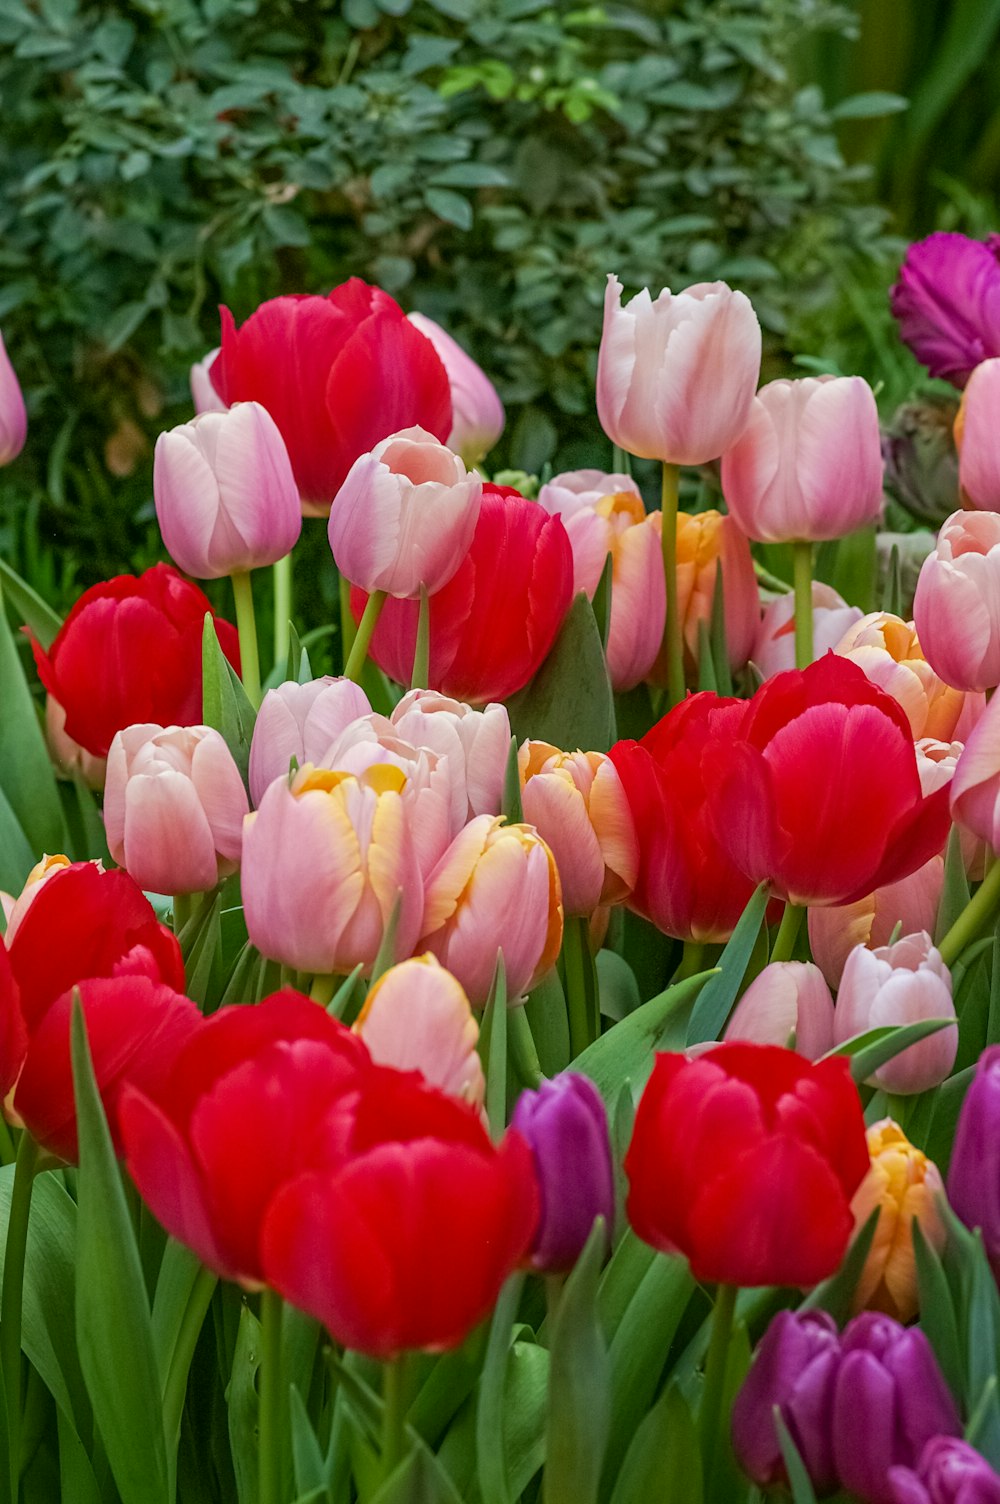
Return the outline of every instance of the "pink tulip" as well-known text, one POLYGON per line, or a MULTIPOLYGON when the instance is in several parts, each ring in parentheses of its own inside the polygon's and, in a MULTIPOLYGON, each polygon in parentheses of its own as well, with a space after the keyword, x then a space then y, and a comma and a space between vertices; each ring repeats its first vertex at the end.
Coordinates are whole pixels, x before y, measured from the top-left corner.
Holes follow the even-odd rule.
POLYGON ((412 953, 420 928, 424 891, 401 792, 406 778, 395 766, 375 766, 359 777, 335 770, 321 770, 305 764, 289 782, 278 778, 267 788, 257 812, 246 817, 241 880, 245 918, 251 943, 265 956, 309 974, 349 973, 359 964, 369 972, 397 903, 400 907, 393 958, 400 961, 412 953))
POLYGON ((297 488, 283 440, 270 414, 256 402, 240 403, 223 412, 208 412, 159 436, 154 453, 153 489, 157 515, 165 546, 178 567, 197 578, 214 578, 275 563, 293 549, 302 528, 297 488))
MULTIPOLYGON (((924 796, 952 782, 960 758, 964 749, 964 743, 957 739, 949 743, 929 738, 923 738, 915 743, 918 774, 924 796)), ((966 873, 971 881, 980 881, 984 875, 986 858, 990 847, 958 821, 959 840, 966 873)), ((982 699, 969 695, 966 700, 982 699)), ((907 924, 907 930, 915 927, 907 924)))
POLYGON ((240 863, 243 821, 249 806, 241 775, 221 734, 206 726, 178 727, 138 724, 117 733, 109 751, 103 816, 110 853, 143 890, 175 895, 212 890, 222 878, 234 872, 240 863))
POLYGON ((451 389, 452 427, 447 442, 449 448, 461 455, 466 464, 472 466, 480 463, 502 434, 505 421, 504 409, 494 386, 484 372, 451 335, 424 314, 414 312, 408 315, 410 321, 431 343, 445 369, 451 389))
POLYGON ((726 1041, 737 1040, 791 1047, 809 1060, 817 1060, 832 1050, 834 1042, 834 1002, 820 968, 810 963, 778 962, 766 966, 753 981, 737 1006, 723 1036, 726 1041))
POLYGON ((934 552, 927 557, 921 569, 914 600, 914 620, 925 657, 944 682, 964 691, 984 691, 1000 685, 1000 515, 993 512, 957 512, 942 525, 934 552))
MULTIPOLYGON (((562 518, 573 552, 574 574, 573 592, 582 591, 591 599, 598 588, 609 549, 609 533, 607 513, 598 512, 599 505, 609 498, 624 496, 634 497, 641 505, 642 498, 636 483, 626 474, 601 472, 592 468, 559 474, 539 489, 538 502, 548 513, 562 518)), ((631 509, 640 522, 646 511, 642 508, 641 514, 631 509)))
POLYGON ((429 953, 394 965, 375 983, 354 1026, 376 1063, 405 1071, 419 1071, 428 1083, 479 1108, 485 1098, 485 1079, 476 1047, 479 1031, 468 999, 460 983, 429 953))
POLYGON ((606 755, 595 752, 564 753, 544 742, 526 740, 519 753, 523 814, 552 851, 559 874, 565 915, 590 916, 600 905, 622 903, 630 896, 638 871, 638 841, 630 809, 615 766, 606 755))
POLYGON ((304 684, 288 681, 265 693, 254 727, 249 758, 249 785, 254 804, 258 806, 267 787, 275 778, 288 776, 292 759, 300 764, 324 765, 326 752, 350 723, 372 711, 364 691, 350 680, 325 676, 304 684))
POLYGON ((508 1001, 513 1003, 552 969, 561 947, 563 915, 559 876, 551 851, 531 827, 484 815, 472 820, 454 840, 427 881, 421 947, 430 950, 461 982, 474 1006, 482 1008, 488 997, 500 951, 504 955, 508 1001))
POLYGON ((766 542, 835 539, 877 519, 881 511, 883 466, 877 408, 872 390, 862 378, 822 376, 790 380, 776 380, 763 387, 754 401, 747 426, 722 459, 722 488, 730 512, 750 538, 766 542))
POLYGON ((339 572, 348 580, 370 593, 377 590, 405 600, 418 597, 422 586, 432 595, 453 577, 468 553, 479 514, 483 484, 476 472, 468 473, 463 461, 422 428, 409 428, 389 436, 355 461, 333 502, 327 534, 339 572))
POLYGON ((984 713, 959 756, 951 784, 951 807, 953 818, 994 852, 1000 848, 1000 698, 995 696, 988 704, 984 713))
POLYGON ((813 957, 831 987, 838 988, 847 958, 857 946, 863 945, 871 949, 888 944, 899 925, 906 934, 934 929, 943 886, 944 863, 942 855, 936 855, 911 875, 897 883, 886 885, 852 904, 810 908, 808 912, 808 934, 813 957))
MULTIPOLYGON (((841 979, 834 1015, 835 1040, 838 1045, 870 1029, 912 1023, 926 1019, 955 1018, 950 973, 926 931, 906 935, 895 943, 872 951, 860 944, 848 956, 841 979)), ((895 1094, 915 1094, 931 1089, 947 1077, 955 1061, 958 1044, 957 1023, 903 1050, 873 1074, 870 1083, 895 1094)))
POLYGON ((467 795, 466 812, 462 823, 480 814, 500 814, 511 735, 508 713, 503 705, 492 702, 479 711, 430 689, 415 689, 404 695, 391 714, 390 720, 398 735, 414 747, 447 757, 453 778, 462 777, 467 795))
POLYGON ((924 656, 913 624, 887 612, 876 612, 865 616, 848 630, 835 649, 838 655, 849 658, 860 666, 872 682, 876 683, 900 703, 908 718, 914 740, 927 737, 948 742, 956 733, 956 729, 966 710, 966 696, 940 679, 924 656))
POLYGON ((228 405, 216 390, 210 376, 210 369, 220 352, 220 347, 215 347, 198 362, 190 366, 189 381, 193 403, 197 415, 207 412, 221 412, 227 410, 228 405))
POLYGON ((959 453, 959 484, 963 500, 976 509, 1000 513, 1000 435, 997 418, 1000 407, 1000 358, 995 357, 984 361, 973 370, 964 392, 955 425, 955 438, 959 453))
POLYGON ((27 419, 26 410, 18 378, 4 346, 3 338, 0 333, 0 466, 10 463, 19 455, 24 446, 27 432, 27 419))
MULTIPOLYGON (((777 673, 795 668, 794 595, 790 592, 776 598, 767 604, 757 630, 750 659, 765 680, 777 673)), ((812 581, 814 660, 834 648, 851 626, 861 620, 863 614, 858 607, 849 606, 832 587, 817 581, 812 581)))
POLYGON ((597 371, 597 408, 602 427, 614 444, 635 455, 679 465, 700 465, 719 456, 737 440, 748 419, 759 374, 761 353, 761 331, 749 298, 721 282, 696 284, 674 296, 665 288, 654 301, 645 288, 623 309, 619 278, 609 274, 604 309, 604 324, 597 371))

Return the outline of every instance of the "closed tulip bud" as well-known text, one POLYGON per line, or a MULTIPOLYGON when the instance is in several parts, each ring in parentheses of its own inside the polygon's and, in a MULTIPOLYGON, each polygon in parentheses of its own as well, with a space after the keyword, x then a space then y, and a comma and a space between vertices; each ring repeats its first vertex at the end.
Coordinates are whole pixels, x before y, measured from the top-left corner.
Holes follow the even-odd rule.
POLYGON ((983 243, 959 233, 938 232, 909 246, 897 282, 891 290, 891 305, 903 340, 934 377, 941 377, 962 388, 974 368, 987 358, 1000 354, 1000 269, 997 236, 991 236, 983 243))
POLYGON ((951 398, 934 396, 903 404, 897 408, 882 437, 886 489, 916 518, 935 527, 939 526, 954 509, 959 494, 958 459, 952 431, 959 405, 951 398))
POLYGON ((1000 442, 996 429, 996 416, 1000 395, 1000 358, 995 356, 984 361, 974 369, 965 388, 955 424, 954 435, 959 454, 959 482, 963 503, 976 509, 996 512, 1000 510, 1000 442))
POLYGON ((22 450, 26 439, 27 427, 26 409, 18 379, 0 333, 0 467, 14 460, 22 450))
POLYGON ((322 764, 326 751, 352 721, 371 713, 371 706, 362 689, 347 678, 322 677, 302 684, 290 680, 265 693, 253 730, 249 761, 249 786, 254 805, 258 805, 267 787, 276 777, 287 777, 293 757, 300 766, 305 763, 322 764))
POLYGON ((936 1166, 911 1143, 896 1123, 887 1118, 868 1128, 867 1137, 872 1166, 851 1202, 858 1233, 878 1207, 874 1237, 852 1299, 852 1311, 867 1309, 883 1312, 906 1324, 915 1317, 920 1307, 913 1240, 913 1222, 918 1222, 926 1242, 937 1251, 942 1251, 947 1233, 936 1201, 943 1193, 943 1183, 936 1166))
POLYGON ((499 703, 488 704, 479 710, 432 690, 416 689, 405 694, 392 712, 390 720, 398 735, 415 747, 447 757, 453 777, 463 777, 467 798, 465 821, 481 814, 500 814, 511 734, 507 709, 499 703))
POLYGON ((981 1454, 968 1443, 956 1437, 942 1436, 930 1439, 921 1453, 915 1469, 898 1466, 890 1468, 888 1478, 891 1504, 1000 1504, 1000 1477, 981 1454))
POLYGON ((113 857, 143 889, 168 895, 209 891, 239 866, 242 842, 242 826, 249 807, 241 775, 221 734, 208 726, 166 727, 141 723, 117 734, 109 752, 104 815, 108 847, 113 857))
POLYGON ((453 841, 426 882, 422 946, 426 947, 460 980, 474 1007, 483 1007, 488 997, 500 950, 504 959, 508 1001, 513 1003, 536 984, 554 966, 562 941, 563 913, 559 876, 551 850, 531 827, 484 815, 472 820, 453 841))
POLYGON ((530 1254, 533 1267, 550 1273, 571 1269, 586 1243, 597 1217, 605 1218, 606 1246, 610 1248, 615 1208, 615 1193, 607 1115, 600 1093, 588 1078, 568 1071, 542 1083, 536 1091, 524 1091, 518 1099, 511 1121, 511 1130, 521 1134, 532 1151, 540 1198, 540 1216, 530 1254))
POLYGON ((356 460, 334 500, 327 532, 337 568, 344 577, 368 592, 383 591, 398 598, 414 599, 423 588, 432 595, 451 579, 468 553, 479 514, 483 484, 476 472, 468 473, 462 461, 424 429, 410 428, 390 436, 356 460))
POLYGON ((852 626, 836 646, 836 653, 858 664, 872 682, 877 684, 899 702, 905 711, 915 740, 926 737, 949 741, 954 734, 965 709, 965 695, 942 681, 925 659, 913 624, 887 612, 871 613, 852 626))
POLYGON ((106 758, 94 756, 65 732, 66 715, 63 708, 53 696, 47 694, 45 708, 45 732, 49 751, 59 773, 64 777, 71 780, 78 777, 90 788, 98 791, 103 789, 106 773, 106 758))
POLYGON ((479 1030, 462 985, 430 954, 403 961, 385 972, 371 989, 354 1027, 377 1064, 421 1073, 426 1083, 481 1108, 485 1095, 485 1080, 477 1049, 479 1030))
POLYGON ((710 623, 720 562, 722 567, 725 635, 729 662, 733 669, 742 668, 750 658, 759 624, 760 602, 753 562, 747 539, 732 519, 713 510, 697 514, 677 513, 677 581, 678 609, 688 656, 692 665, 697 662, 699 654, 699 623, 710 623))
POLYGON ((838 988, 848 955, 858 946, 873 948, 887 945, 898 925, 902 925, 902 933, 933 932, 943 887, 944 863, 942 855, 936 855, 916 871, 897 883, 888 884, 851 904, 810 908, 808 912, 808 935, 813 958, 831 987, 838 988))
POLYGON ((990 1046, 981 1055, 960 1110, 947 1177, 947 1193, 952 1209, 968 1228, 981 1228, 985 1248, 995 1270, 1000 1267, 1000 1046, 990 1046))
POLYGON ((749 298, 721 282, 696 284, 675 295, 665 288, 654 301, 645 288, 623 309, 619 279, 612 274, 608 278, 597 377, 597 407, 602 428, 615 445, 638 456, 679 465, 700 465, 721 455, 739 436, 747 421, 760 372, 761 330, 749 298))
MULTIPOLYGON (((838 1045, 870 1029, 914 1023, 924 1019, 955 1019, 951 975, 928 933, 924 932, 905 936, 893 944, 872 951, 859 944, 848 957, 842 974, 835 1011, 835 1040, 838 1045)), ((894 1094, 913 1094, 927 1090, 944 1080, 954 1064, 958 1043, 958 1029, 956 1023, 903 1050, 874 1073, 871 1082, 894 1094)))
POLYGON ((410 321, 432 344, 447 373, 451 391, 452 425, 446 444, 471 466, 479 463, 493 447, 503 432, 505 417, 504 409, 495 388, 483 370, 447 332, 432 320, 418 311, 408 314, 410 321))
POLYGON ((606 755, 594 752, 564 753, 546 743, 527 741, 520 748, 519 763, 522 782, 522 807, 526 821, 535 827, 552 852, 558 867, 565 915, 591 915, 600 905, 624 902, 631 893, 637 875, 638 843, 631 812, 616 768, 606 755))
POLYGON ((190 369, 189 381, 195 412, 199 415, 206 412, 221 412, 227 410, 227 404, 215 389, 211 379, 210 370, 221 349, 216 347, 205 355, 201 361, 193 364, 190 369))
POLYGON ((787 1046, 810 1060, 817 1060, 833 1050, 834 1002, 820 968, 810 963, 778 962, 769 965, 755 978, 737 1006, 725 1031, 724 1039, 787 1046))
POLYGON ((765 542, 836 539, 876 520, 881 512, 883 467, 877 407, 870 386, 860 377, 823 376, 770 382, 756 396, 745 429, 722 457, 722 488, 731 514, 748 537, 765 542))
POLYGON ((756 1351, 748 1373, 734 1401, 732 1412, 732 1437, 734 1452, 743 1470, 762 1488, 788 1480, 773 1413, 777 1407, 817 1492, 829 1492, 836 1484, 830 1423, 830 1412, 840 1355, 837 1328, 832 1318, 821 1310, 783 1311, 773 1318, 756 1351))
POLYGON ((993 512, 958 512, 946 521, 939 532, 936 547, 922 565, 914 600, 914 622, 927 660, 945 682, 961 690, 990 690, 1000 683, 1000 515, 993 512))
POLYGON ((951 807, 953 818, 964 828, 995 852, 1000 846, 1000 752, 998 748, 998 727, 1000 723, 1000 700, 994 695, 978 723, 972 731, 958 759, 951 783, 951 807))
POLYGON ((387 926, 399 900, 394 959, 400 960, 412 954, 420 925, 424 890, 401 792, 406 778, 395 766, 374 766, 360 777, 305 765, 289 781, 278 779, 266 790, 257 811, 246 819, 241 880, 248 934, 255 947, 268 957, 311 974, 350 973, 358 964, 370 972, 387 926))
POLYGON ((297 487, 281 434, 266 409, 251 401, 222 412, 208 412, 159 436, 155 449, 153 485, 157 516, 167 551, 182 570, 198 578, 214 578, 272 564, 291 552, 302 529, 297 487))
MULTIPOLYGON (((795 668, 794 595, 790 592, 767 603, 757 629, 750 659, 764 680, 778 673, 795 668)), ((818 581, 812 581, 814 659, 819 659, 836 646, 851 626, 862 619, 863 612, 857 607, 849 606, 833 588, 818 581)))

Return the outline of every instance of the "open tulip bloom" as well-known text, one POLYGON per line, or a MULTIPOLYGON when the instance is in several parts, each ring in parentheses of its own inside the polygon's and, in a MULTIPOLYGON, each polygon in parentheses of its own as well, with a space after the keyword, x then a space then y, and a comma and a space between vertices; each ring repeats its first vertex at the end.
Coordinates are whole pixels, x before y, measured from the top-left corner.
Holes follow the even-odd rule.
MULTIPOLYGON (((1000 1504, 1000 704, 1000 272, 995 242, 941 234, 910 249, 892 297, 901 333, 931 370, 965 389, 959 419, 894 426, 886 446, 893 491, 937 524, 911 601, 897 554, 883 591, 860 565, 883 526, 883 450, 874 388, 860 375, 778 375, 759 390, 762 331, 747 295, 718 281, 654 295, 608 278, 592 427, 606 465, 542 476, 481 471, 516 393, 437 324, 360 280, 229 311, 190 378, 197 415, 159 436, 150 473, 164 561, 88 586, 63 617, 4 562, 0 682, 0 1504, 758 1504, 763 1490, 798 1504, 1000 1504), (291 586, 304 515, 323 515, 329 543, 291 586), (234 580, 235 625, 187 577, 234 580), (275 647, 257 640, 253 598, 271 587, 275 647)), ((0 348, 0 464, 32 449, 20 384, 30 363, 11 337, 0 348)))

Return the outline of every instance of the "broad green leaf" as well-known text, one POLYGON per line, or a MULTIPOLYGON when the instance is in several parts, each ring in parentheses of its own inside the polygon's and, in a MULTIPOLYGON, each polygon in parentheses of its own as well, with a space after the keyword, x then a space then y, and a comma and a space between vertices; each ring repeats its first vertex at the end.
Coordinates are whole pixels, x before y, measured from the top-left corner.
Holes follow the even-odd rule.
POLYGON ((593 1079, 607 1102, 613 1101, 622 1083, 627 1080, 631 1081, 634 1095, 640 1092, 652 1069, 654 1050, 665 1028, 674 1016, 679 1016, 696 999, 707 980, 715 975, 714 971, 706 971, 675 984, 631 1013, 580 1054, 573 1063, 573 1069, 593 1079))
POLYGON ((602 1015, 617 1022, 641 1006, 641 997, 635 975, 625 959, 612 950, 601 949, 595 958, 602 1015))
POLYGON ((307 1495, 311 1490, 320 1489, 325 1497, 326 1487, 325 1483, 326 1475, 325 1459, 298 1388, 292 1384, 290 1391, 291 1440, 295 1486, 300 1495, 307 1495))
POLYGON ((26 838, 36 860, 45 852, 53 853, 65 850, 67 833, 55 776, 30 690, 8 621, 3 593, 0 588, 0 706, 2 710, 2 735, 0 739, 0 787, 26 838))
POLYGON ((48 652, 63 623, 61 619, 42 597, 0 556, 0 584, 15 614, 29 629, 44 650, 48 652))
POLYGON ((464 1504, 461 1497, 443 1466, 424 1445, 417 1443, 372 1498, 372 1504, 464 1504))
POLYGON ((260 1364, 261 1325, 247 1304, 242 1308, 232 1369, 226 1392, 230 1444, 237 1488, 238 1504, 258 1504, 258 1445, 257 1434, 258 1400, 255 1375, 260 1364))
POLYGON ((573 602, 551 652, 528 686, 510 699, 507 706, 513 732, 519 741, 529 737, 569 750, 580 749, 607 752, 615 740, 614 703, 598 624, 592 605, 581 592, 573 602))
POLYGON ((523 821, 520 776, 518 762, 518 742, 516 737, 511 737, 505 771, 501 812, 509 823, 519 823, 523 821))
POLYGON ((222 652, 212 615, 206 614, 204 627, 202 668, 203 674, 203 722, 221 733, 246 783, 250 747, 256 714, 238 676, 222 652))
POLYGON ((17 894, 22 887, 29 873, 38 859, 36 853, 0 786, 0 889, 17 894))
POLYGON ((627 1433, 623 1439, 628 1446, 624 1461, 615 1481, 610 1504, 646 1504, 655 1499, 658 1504, 700 1504, 703 1496, 702 1467, 695 1425, 688 1405, 678 1384, 671 1382, 655 1406, 645 1416, 637 1430, 627 1433))
POLYGON ((717 971, 700 992, 689 1021, 686 1038, 687 1045, 718 1039, 736 999, 763 923, 770 896, 766 885, 761 884, 750 898, 731 937, 720 956, 717 971))
POLYGON ((389 919, 384 928, 372 969, 370 980, 372 986, 394 965, 396 953, 396 937, 402 909, 403 893, 399 889, 389 919))
POLYGON ((525 1005, 526 1018, 529 1024, 543 1074, 551 1077, 568 1066, 570 1057, 569 1029, 565 996, 557 969, 553 969, 532 991, 525 1005))
POLYGON ((476 1446, 476 1467, 482 1504, 513 1504, 514 1495, 508 1478, 506 1450, 504 1444, 505 1400, 505 1383, 512 1328, 525 1278, 518 1273, 507 1280, 494 1309, 485 1359, 480 1379, 476 1410, 475 1438, 476 1446))
POLYGON ((918 1282, 921 1326, 930 1342, 949 1388, 960 1404, 966 1400, 957 1315, 949 1286, 938 1253, 927 1241, 918 1219, 910 1221, 918 1282))
POLYGON ((613 558, 610 551, 604 564, 598 586, 593 598, 593 610, 600 634, 602 645, 606 652, 610 629, 613 581, 613 558))
POLYGON ((610 1358, 598 1317, 598 1285, 608 1231, 602 1219, 598 1219, 578 1260, 563 1289, 551 1325, 549 1400, 542 1496, 544 1504, 596 1504, 599 1482, 610 1429, 610 1358))

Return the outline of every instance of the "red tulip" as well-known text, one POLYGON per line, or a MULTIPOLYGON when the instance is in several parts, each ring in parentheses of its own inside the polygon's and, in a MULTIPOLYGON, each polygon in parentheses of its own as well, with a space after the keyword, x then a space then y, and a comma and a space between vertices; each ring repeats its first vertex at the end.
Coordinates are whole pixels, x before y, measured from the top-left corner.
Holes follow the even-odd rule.
MULTIPOLYGON (((139 576, 122 575, 88 589, 76 602, 47 653, 32 640, 37 669, 44 686, 65 711, 65 732, 94 756, 106 757, 115 733, 139 721, 192 726, 202 720, 202 648, 204 617, 213 610, 203 591, 165 564, 157 564, 139 576)), ((216 627, 223 653, 238 670, 239 652, 235 627, 218 619, 216 627)))
POLYGON ((475 1109, 390 1068, 377 1068, 359 1095, 343 1159, 327 1168, 290 1180, 271 1204, 263 1230, 263 1259, 268 1282, 294 1304, 321 1319, 338 1342, 383 1359, 413 1348, 440 1350, 457 1345, 491 1309, 506 1278, 528 1252, 539 1213, 531 1151, 519 1134, 509 1133, 498 1148, 491 1143, 475 1109))
POLYGON ((639 870, 629 906, 669 935, 686 940, 719 942, 729 938, 755 886, 737 869, 716 838, 709 816, 709 802, 715 794, 703 771, 703 755, 711 737, 726 738, 742 717, 742 702, 703 693, 692 696, 670 712, 639 741, 621 741, 611 749, 610 757, 617 769, 628 800, 639 841, 639 870))
POLYGON ((923 798, 909 722, 900 704, 868 679, 859 666, 832 653, 802 671, 783 671, 764 683, 738 716, 715 721, 704 758, 704 776, 711 789, 710 815, 717 840, 732 862, 753 882, 769 881, 775 894, 801 905, 850 903, 909 875, 940 851, 949 830, 947 785, 923 798))
POLYGON ((812 1065, 794 1052, 773 1046, 727 1042, 692 1061, 681 1054, 658 1054, 652 1075, 640 1101, 625 1167, 630 1186, 626 1212, 636 1233, 653 1247, 687 1256, 696 1279, 746 1286, 815 1284, 838 1268, 854 1227, 849 1201, 870 1167, 861 1103, 844 1058, 836 1057, 812 1065))
POLYGON ((10 1089, 27 1049, 27 1030, 22 1011, 18 986, 11 966, 8 950, 0 938, 0 1103, 10 1089))
POLYGON ((222 1276, 254 1286, 264 1279, 260 1250, 261 1227, 270 1204, 287 1180, 341 1155, 348 1131, 343 1100, 371 1064, 363 1042, 301 994, 285 990, 256 1006, 227 1006, 202 1023, 177 1060, 170 1088, 155 1100, 139 1086, 123 1095, 121 1122, 128 1169, 144 1200, 170 1233, 192 1248, 203 1262, 222 1276))
MULTIPOLYGON (((486 485, 471 550, 450 581, 430 598, 429 687, 472 705, 504 700, 528 683, 548 654, 571 603, 573 586, 573 555, 562 521, 510 489, 486 485)), ((395 681, 409 684, 415 651, 419 602, 387 599, 369 649, 375 662, 395 681)), ((368 598, 362 590, 351 590, 351 609, 358 621, 368 598)))
POLYGON ((238 330, 230 310, 222 307, 222 349, 209 370, 213 386, 226 403, 257 401, 271 414, 285 442, 306 513, 325 515, 354 461, 390 434, 417 424, 444 442, 453 426, 449 378, 433 345, 387 293, 354 277, 326 296, 282 296, 264 302, 238 330))

